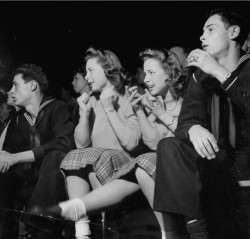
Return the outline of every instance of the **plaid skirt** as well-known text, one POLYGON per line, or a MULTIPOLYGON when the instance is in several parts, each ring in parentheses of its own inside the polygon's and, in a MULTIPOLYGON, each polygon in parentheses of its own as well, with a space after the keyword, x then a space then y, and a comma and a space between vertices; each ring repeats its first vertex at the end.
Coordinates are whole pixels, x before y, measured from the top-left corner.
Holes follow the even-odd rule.
POLYGON ((101 184, 105 184, 126 174, 130 171, 135 167, 135 159, 130 156, 127 152, 120 150, 108 149, 100 148, 96 148, 88 147, 90 148, 78 149, 74 150, 68 153, 63 160, 60 167, 63 170, 78 170, 81 168, 85 168, 88 164, 93 165, 93 169, 97 177, 101 184))
POLYGON ((138 156, 135 160, 137 165, 143 169, 155 180, 156 166, 156 153, 154 152, 150 152, 138 156))

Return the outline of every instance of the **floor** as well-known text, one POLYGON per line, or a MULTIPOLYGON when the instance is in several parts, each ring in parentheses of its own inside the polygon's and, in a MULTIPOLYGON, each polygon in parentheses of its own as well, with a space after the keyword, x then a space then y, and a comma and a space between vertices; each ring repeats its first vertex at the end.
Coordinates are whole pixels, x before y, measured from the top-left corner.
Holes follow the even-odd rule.
MULTIPOLYGON (((157 221, 154 215, 142 193, 139 192, 116 207, 112 208, 106 212, 105 227, 105 231, 102 224, 101 215, 99 214, 91 217, 91 227, 92 235, 91 239, 161 239, 160 230, 157 221)), ((228 210, 232 204, 225 202, 222 209, 218 209, 222 205, 216 205, 215 201, 220 195, 214 195, 211 200, 215 207, 213 208, 206 208, 205 212, 211 239, 250 239, 250 187, 241 188, 240 195, 240 207, 236 210, 228 210), (228 211, 225 213, 225 207, 228 211)), ((64 239, 74 239, 74 222, 67 222, 65 225, 64 239)), ((184 238, 188 239, 189 238, 186 232, 184 223, 179 221, 179 228, 184 238)), ((23 229, 23 225, 20 223, 20 233, 23 229)), ((19 239, 25 239, 25 236, 20 236, 19 239)), ((231 195, 224 195, 228 197, 231 195)), ((12 238, 5 238, 8 239, 14 239, 12 238)))

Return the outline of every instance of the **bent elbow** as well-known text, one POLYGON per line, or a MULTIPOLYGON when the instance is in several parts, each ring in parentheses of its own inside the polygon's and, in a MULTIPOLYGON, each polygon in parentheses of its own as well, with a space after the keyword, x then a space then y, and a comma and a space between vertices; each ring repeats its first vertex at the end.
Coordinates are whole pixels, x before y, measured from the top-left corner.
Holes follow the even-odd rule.
POLYGON ((141 136, 140 131, 136 130, 130 130, 129 134, 128 134, 126 139, 122 144, 122 145, 127 151, 131 151, 135 149, 139 144, 140 136, 141 136))

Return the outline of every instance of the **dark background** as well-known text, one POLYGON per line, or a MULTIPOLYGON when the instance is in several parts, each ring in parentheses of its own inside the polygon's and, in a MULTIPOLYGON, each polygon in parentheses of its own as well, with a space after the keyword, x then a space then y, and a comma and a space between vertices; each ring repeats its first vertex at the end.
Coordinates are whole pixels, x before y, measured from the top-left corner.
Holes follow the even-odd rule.
POLYGON ((0 86, 8 87, 12 80, 11 73, 15 67, 23 63, 31 62, 42 66, 50 81, 50 87, 53 92, 57 91, 59 85, 63 84, 70 87, 74 70, 83 64, 83 52, 91 45, 106 48, 114 51, 122 61, 127 69, 133 72, 140 63, 138 59, 138 54, 144 47, 163 46, 168 48, 175 44, 182 44, 192 49, 200 46, 199 38, 202 33, 203 25, 210 10, 215 8, 228 7, 240 9, 246 15, 249 22, 250 8, 250 2, 228 1, 216 2, 178 1, 174 2, 152 1, 123 2, 105 1, 96 1, 90 2, 82 1, 28 2, 0 2, 0 86))

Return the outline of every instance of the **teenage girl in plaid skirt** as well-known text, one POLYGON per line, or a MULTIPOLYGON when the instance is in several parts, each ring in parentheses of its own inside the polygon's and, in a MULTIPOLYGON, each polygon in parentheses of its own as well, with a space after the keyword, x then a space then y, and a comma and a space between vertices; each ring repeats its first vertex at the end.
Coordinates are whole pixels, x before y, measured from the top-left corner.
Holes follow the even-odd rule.
MULTIPOLYGON (((98 187, 120 177, 128 172, 134 167, 135 163, 134 159, 130 156, 130 152, 137 147, 141 134, 138 120, 125 93, 124 81, 126 80, 126 75, 119 60, 115 54, 108 50, 89 48, 86 53, 85 57, 86 63, 86 74, 85 78, 93 91, 101 93, 99 99, 83 94, 77 99, 80 110, 80 117, 79 122, 75 130, 75 142, 78 149, 74 150, 67 154, 62 163, 60 168, 65 175, 68 195, 70 199, 78 198, 86 195, 90 190, 90 183, 93 188, 98 187)), ((88 217, 81 217, 76 223, 76 237, 81 239, 84 235, 86 239, 90 233, 88 226, 88 217)))
MULTIPOLYGON (((134 112, 137 116, 139 121, 143 141, 152 151, 152 152, 141 155, 129 163, 125 163, 127 169, 124 171, 121 165, 114 168, 115 173, 110 177, 105 165, 111 165, 108 163, 98 164, 101 162, 108 162, 105 154, 107 150, 101 153, 96 150, 88 154, 88 161, 96 161, 96 154, 101 156, 97 163, 92 164, 97 177, 104 185, 87 194, 82 193, 81 196, 59 204, 60 214, 69 219, 76 221, 94 211, 103 210, 108 207, 120 202, 129 195, 141 189, 152 207, 153 203, 154 183, 156 164, 156 148, 158 143, 162 138, 174 136, 174 132, 177 125, 177 121, 182 102, 182 97, 186 83, 187 77, 180 64, 176 55, 164 49, 147 49, 139 54, 144 63, 145 79, 144 81, 147 87, 145 95, 141 95, 137 90, 137 85, 128 89, 128 97, 134 112), (129 172, 124 175, 125 171, 129 172), (98 165, 97 170, 94 169, 98 165)), ((164 219, 162 213, 156 212, 155 213, 164 234, 164 219)), ((76 168, 82 167, 77 159, 77 164, 76 168)), ((77 146, 87 147, 83 144, 77 146)), ((80 153, 82 151, 78 150, 76 152, 80 153)), ((124 158, 121 154, 119 157, 124 158)))

